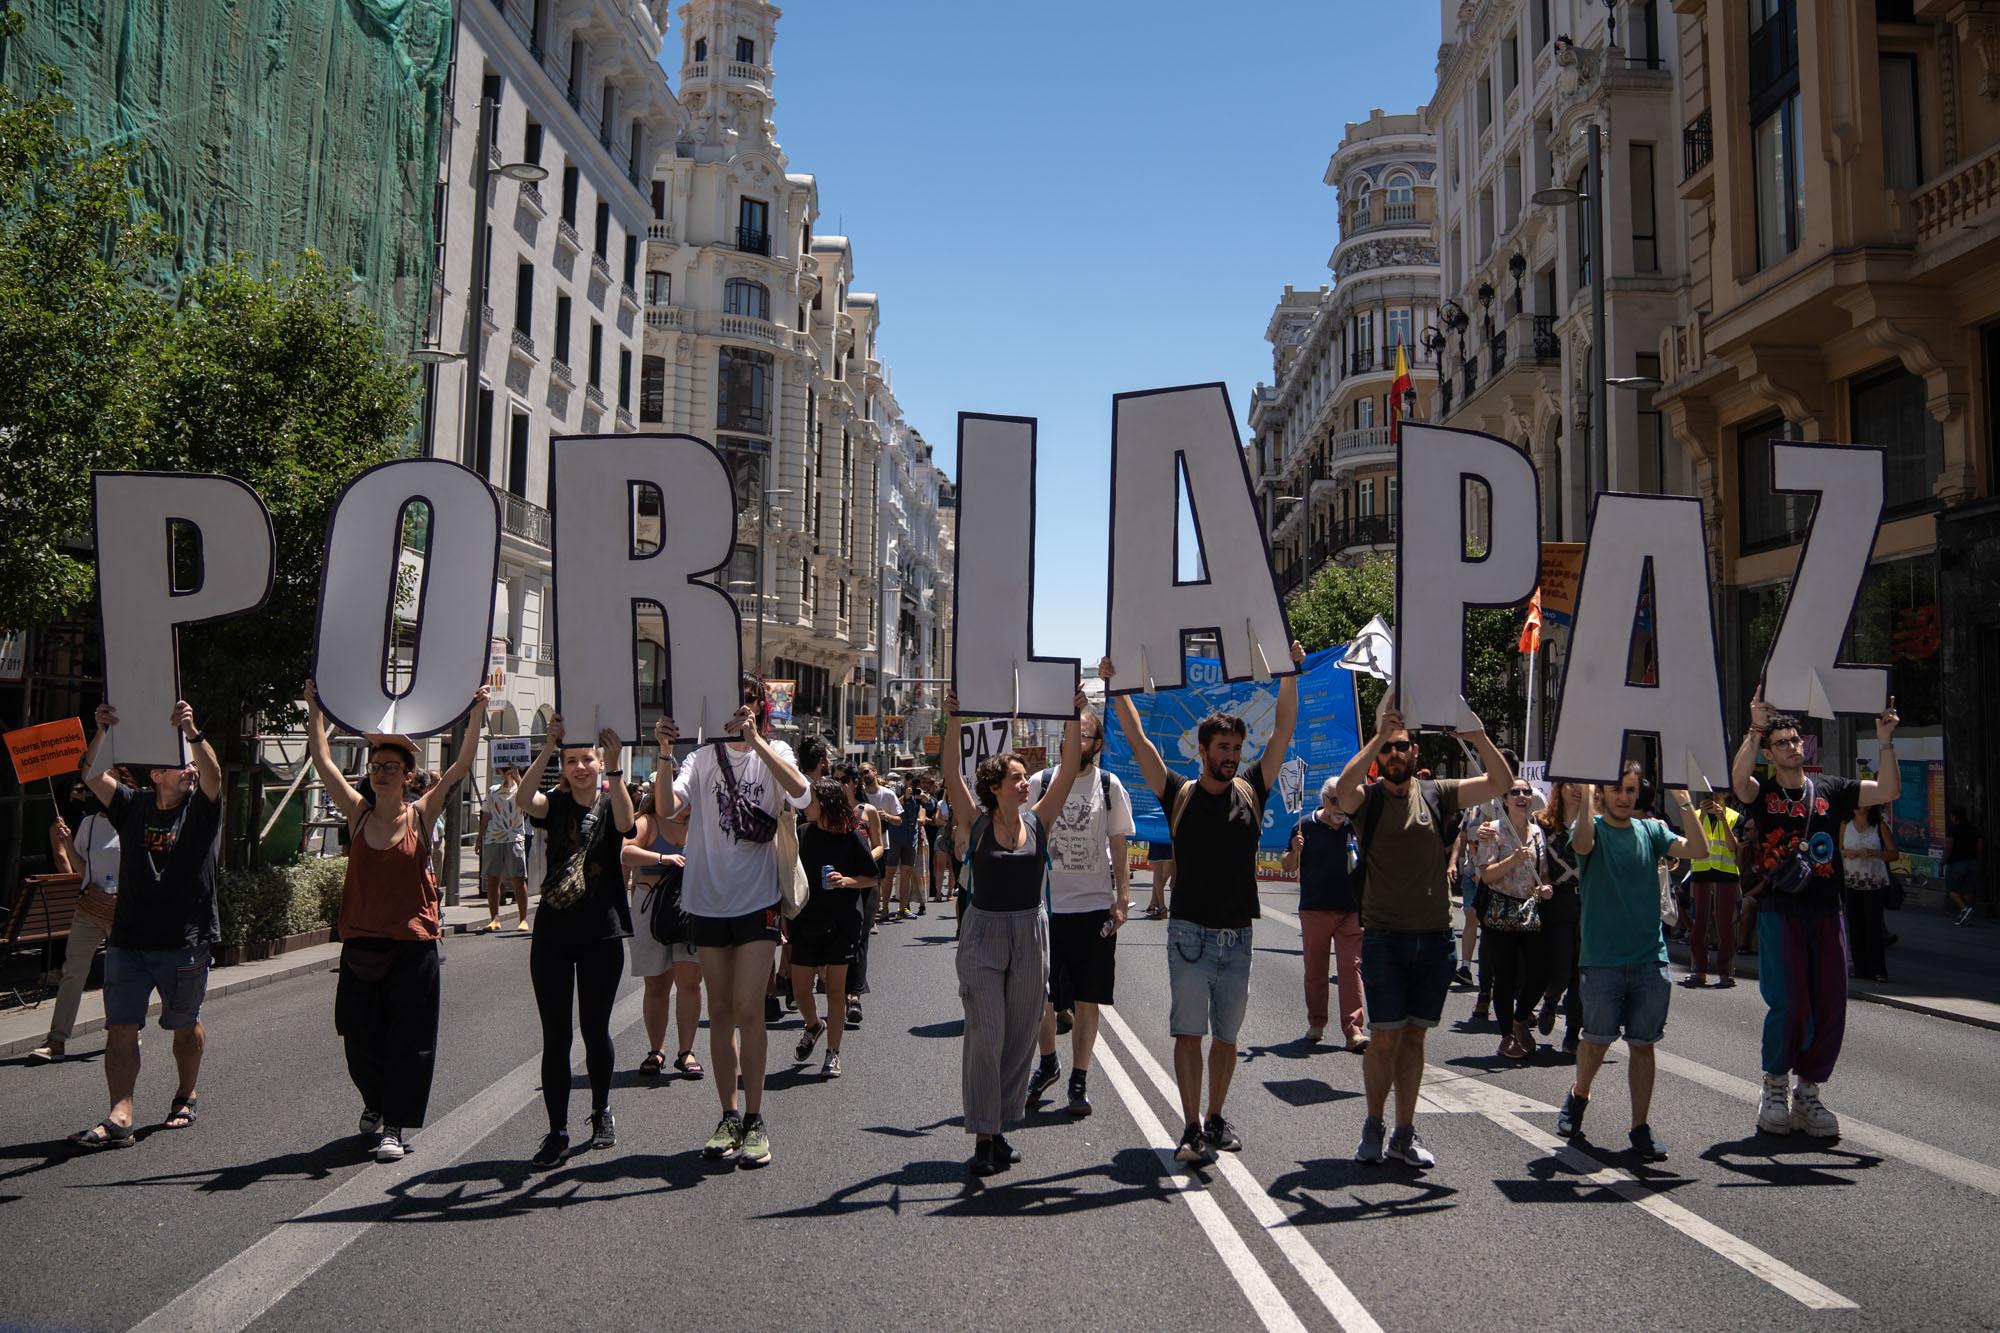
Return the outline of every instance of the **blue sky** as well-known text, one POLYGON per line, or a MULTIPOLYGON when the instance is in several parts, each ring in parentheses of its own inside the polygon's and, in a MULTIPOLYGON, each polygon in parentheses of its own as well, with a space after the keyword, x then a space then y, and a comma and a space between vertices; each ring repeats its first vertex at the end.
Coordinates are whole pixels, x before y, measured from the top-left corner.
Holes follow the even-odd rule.
MULTIPOLYGON (((1004 6, 905 0, 791 0, 779 25, 774 56, 777 133, 794 169, 819 177, 823 231, 852 237, 859 289, 878 292, 883 308, 882 354, 905 414, 951 470, 961 409, 1039 417, 1037 652, 1095 659, 1102 652, 1111 395, 1124 391, 1222 379, 1243 433, 1251 388, 1271 373, 1263 330, 1282 285, 1317 286, 1336 237, 1334 192, 1320 178, 1348 120, 1415 109, 1432 91, 1439 31, 1432 1, 1282 0, 1222 7, 1179 0, 1041 0, 1004 6)), ((679 59, 678 31, 666 47, 670 72, 679 59)))

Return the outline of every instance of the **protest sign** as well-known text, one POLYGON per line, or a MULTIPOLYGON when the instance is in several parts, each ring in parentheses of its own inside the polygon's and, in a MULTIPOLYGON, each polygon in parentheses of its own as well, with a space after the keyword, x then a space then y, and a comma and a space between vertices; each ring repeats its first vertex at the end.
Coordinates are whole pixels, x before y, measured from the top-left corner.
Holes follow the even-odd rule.
POLYGON ((78 772, 87 747, 81 721, 76 718, 68 718, 7 732, 3 736, 19 783, 23 785, 39 780, 78 772))
POLYGON ((531 737, 496 737, 489 737, 489 768, 496 769, 507 767, 526 769, 532 762, 535 753, 531 737))

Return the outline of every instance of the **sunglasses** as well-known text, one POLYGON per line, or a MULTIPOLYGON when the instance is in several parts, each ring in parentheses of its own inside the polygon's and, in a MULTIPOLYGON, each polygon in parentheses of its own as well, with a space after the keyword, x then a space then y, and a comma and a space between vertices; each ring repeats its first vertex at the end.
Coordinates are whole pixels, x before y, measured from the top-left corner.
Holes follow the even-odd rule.
POLYGON ((1533 798, 1534 794, 1531 789, 1517 789, 1509 792, 1508 796, 1513 799, 1529 800, 1533 798))
POLYGON ((1414 750, 1416 743, 1406 740, 1385 742, 1381 747, 1382 751, 1399 753, 1414 750))

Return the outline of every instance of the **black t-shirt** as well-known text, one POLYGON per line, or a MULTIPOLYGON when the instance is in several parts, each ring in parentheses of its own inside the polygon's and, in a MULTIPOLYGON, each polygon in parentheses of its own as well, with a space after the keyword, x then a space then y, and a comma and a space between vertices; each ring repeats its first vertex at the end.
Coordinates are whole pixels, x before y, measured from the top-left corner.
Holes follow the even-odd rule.
POLYGON ((858 830, 836 834, 802 821, 799 828, 799 855, 811 890, 806 904, 790 924, 793 934, 813 934, 852 930, 859 924, 858 906, 864 890, 853 888, 829 888, 824 885, 824 872, 828 869, 853 879, 875 879, 881 875, 865 833, 858 830))
POLYGON ((1983 834, 1978 827, 1969 820, 1954 820, 1949 823, 1947 833, 1952 845, 1945 859, 1946 864, 1956 864, 1979 861, 1983 834))
POLYGON ((1852 778, 1811 774, 1806 786, 1788 791, 1767 776, 1759 779, 1758 793, 1750 808, 1755 834, 1745 843, 1744 870, 1760 889, 1771 872, 1800 846, 1802 837, 1814 871, 1804 890, 1794 896, 1767 890, 1758 895, 1759 909, 1820 914, 1838 913, 1845 884, 1840 848, 1842 828, 1852 818, 1858 803, 1860 783, 1852 778), (1807 810, 1807 791, 1811 794, 1812 811, 1807 810))
POLYGON ((547 831, 544 894, 560 882, 576 848, 585 848, 585 892, 577 902, 563 909, 552 908, 544 901, 536 910, 534 932, 579 942, 627 938, 633 934, 628 894, 624 890, 621 857, 624 840, 633 829, 614 830, 610 794, 603 794, 586 810, 565 786, 547 794, 548 814, 529 817, 532 824, 547 831))
POLYGON ((1299 862, 1300 911, 1354 912, 1359 910, 1359 900, 1350 883, 1350 846, 1353 838, 1351 824, 1345 820, 1337 830, 1321 820, 1318 809, 1305 814, 1297 826, 1304 836, 1299 862))
POLYGON ((220 804, 197 787, 172 810, 161 810, 154 794, 121 786, 117 787, 105 812, 121 836, 120 880, 110 946, 136 950, 194 950, 217 943, 220 933, 216 894, 217 848, 221 814, 220 804))
POLYGON ((1174 832, 1175 881, 1170 916, 1211 929, 1242 929, 1261 914, 1256 875, 1256 861, 1268 788, 1259 766, 1252 763, 1237 774, 1255 792, 1255 808, 1247 808, 1233 781, 1219 794, 1211 794, 1194 781, 1170 772, 1159 799, 1170 821, 1179 789, 1192 783, 1194 788, 1174 832))
POLYGON ((990 815, 972 831, 976 838, 971 848, 972 874, 972 905, 986 912, 1030 911, 1042 903, 1048 858, 1046 831, 1032 809, 1023 808, 1020 815, 1024 830, 1022 844, 1016 849, 1000 844, 990 815))

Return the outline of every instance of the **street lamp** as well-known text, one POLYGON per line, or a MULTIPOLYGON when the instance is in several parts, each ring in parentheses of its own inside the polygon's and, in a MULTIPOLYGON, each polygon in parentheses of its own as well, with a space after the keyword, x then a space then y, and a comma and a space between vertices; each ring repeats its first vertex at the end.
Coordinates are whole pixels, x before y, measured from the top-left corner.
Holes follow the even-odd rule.
POLYGON ((1589 438, 1586 453, 1586 486, 1594 511, 1595 497, 1605 489, 1608 470, 1608 426, 1605 393, 1604 341, 1606 266, 1602 229, 1602 132, 1600 126, 1594 122, 1586 127, 1587 156, 1584 190, 1554 185, 1534 192, 1531 199, 1540 206, 1589 205, 1583 210, 1586 245, 1592 267, 1591 295, 1590 406, 1589 438))

